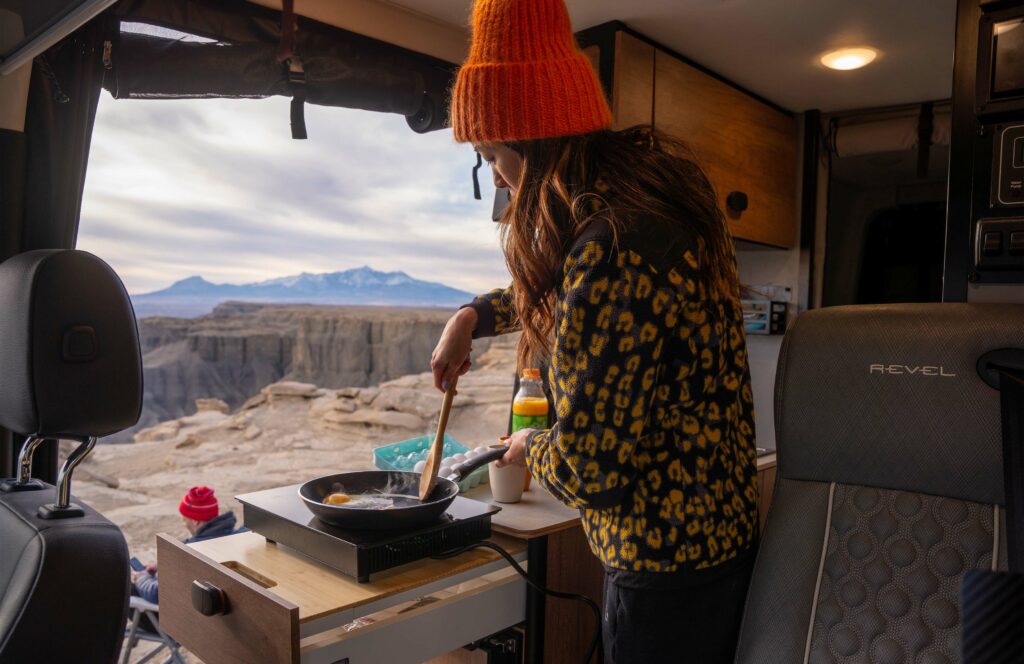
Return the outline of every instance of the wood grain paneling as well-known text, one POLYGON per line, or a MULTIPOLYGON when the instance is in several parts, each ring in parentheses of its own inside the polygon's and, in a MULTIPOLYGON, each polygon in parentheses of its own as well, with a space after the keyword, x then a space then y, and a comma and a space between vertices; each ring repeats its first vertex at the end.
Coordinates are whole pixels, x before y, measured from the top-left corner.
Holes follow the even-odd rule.
MULTIPOLYGON (((603 589, 604 569, 591 551, 580 525, 548 536, 548 559, 547 586, 554 590, 584 595, 595 601, 603 610, 603 589)), ((591 611, 579 601, 547 598, 545 612, 545 661, 556 662, 580 662, 587 649, 595 627, 591 611)))
POLYGON ((250 664, 257 661, 266 664, 298 664, 299 608, 264 589, 261 585, 221 565, 167 535, 158 535, 158 561, 160 572, 160 624, 166 632, 205 662, 220 664, 250 664), (228 598, 229 610, 225 615, 203 616, 191 604, 191 587, 194 580, 210 582, 223 590, 228 598))
POLYGON ((616 34, 615 48, 614 81, 612 95, 613 129, 623 129, 640 124, 652 124, 654 120, 655 62, 655 48, 651 45, 619 30, 616 34))
MULTIPOLYGON (((795 119, 748 96, 729 85, 694 68, 670 54, 655 49, 654 122, 656 127, 685 141, 693 151, 717 192, 721 208, 725 212, 735 237, 780 247, 792 247, 796 238, 796 123, 795 119), (748 195, 749 208, 739 215, 728 210, 725 202, 729 192, 742 191, 748 195)), ((617 87, 620 73, 616 68, 617 87)))

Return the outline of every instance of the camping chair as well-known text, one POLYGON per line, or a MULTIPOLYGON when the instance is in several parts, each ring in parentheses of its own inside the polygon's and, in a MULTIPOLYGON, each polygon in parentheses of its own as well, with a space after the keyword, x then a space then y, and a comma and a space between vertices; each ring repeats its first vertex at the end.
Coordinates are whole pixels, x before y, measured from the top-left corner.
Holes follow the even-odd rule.
POLYGON ((776 383, 777 484, 753 574, 736 659, 737 664, 961 662, 960 587, 968 570, 1006 570, 1006 527, 999 392, 978 375, 982 358, 995 350, 1024 348, 1024 305, 909 304, 823 308, 801 315, 785 338, 776 383))
POLYGON ((106 264, 88 253, 70 250, 41 250, 19 254, 0 265, 0 426, 29 437, 21 451, 17 477, 0 483, 0 662, 116 662, 126 618, 129 588, 127 544, 118 527, 84 503, 72 503, 71 476, 101 436, 121 431, 137 422, 142 402, 141 357, 133 312, 122 283, 106 264), (81 441, 60 470, 55 486, 31 479, 33 450, 45 439, 64 439, 81 441))
POLYGON ((159 625, 159 606, 136 596, 131 596, 129 601, 130 623, 125 633, 125 641, 122 652, 121 664, 127 664, 132 650, 139 641, 155 642, 161 644, 134 664, 144 664, 167 647, 169 654, 162 664, 186 664, 179 652, 180 645, 166 634, 159 625), (153 632, 139 624, 144 616, 152 626, 153 632))

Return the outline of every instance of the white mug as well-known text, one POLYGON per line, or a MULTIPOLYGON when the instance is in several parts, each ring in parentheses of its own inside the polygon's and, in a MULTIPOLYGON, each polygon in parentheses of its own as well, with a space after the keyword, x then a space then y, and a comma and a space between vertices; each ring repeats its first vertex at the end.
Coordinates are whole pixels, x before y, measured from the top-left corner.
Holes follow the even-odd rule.
POLYGON ((495 501, 502 503, 515 503, 520 501, 524 490, 527 468, 513 463, 499 468, 494 461, 489 466, 489 479, 491 492, 495 501))

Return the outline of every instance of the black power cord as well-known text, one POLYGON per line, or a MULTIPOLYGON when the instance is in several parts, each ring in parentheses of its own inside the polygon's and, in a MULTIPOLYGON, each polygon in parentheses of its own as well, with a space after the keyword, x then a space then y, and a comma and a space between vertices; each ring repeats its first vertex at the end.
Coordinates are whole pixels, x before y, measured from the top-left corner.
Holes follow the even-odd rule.
POLYGON ((449 559, 460 555, 474 549, 486 548, 494 551, 503 557, 506 561, 527 583, 530 587, 548 596, 556 598, 578 601, 589 607, 593 614, 595 621, 595 628, 589 647, 583 660, 584 664, 589 664, 597 650, 601 636, 601 610, 594 601, 584 595, 555 591, 539 584, 530 578, 527 573, 512 556, 509 552, 500 546, 488 541, 480 541, 432 557, 439 560, 449 559))

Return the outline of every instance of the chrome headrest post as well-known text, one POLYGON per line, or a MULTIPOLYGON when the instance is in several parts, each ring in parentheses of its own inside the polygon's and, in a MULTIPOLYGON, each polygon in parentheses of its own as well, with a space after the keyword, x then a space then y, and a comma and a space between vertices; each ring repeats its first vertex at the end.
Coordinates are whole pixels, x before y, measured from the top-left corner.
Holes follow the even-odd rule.
POLYGON ((85 458, 91 452, 97 441, 96 437, 85 438, 72 452, 62 466, 58 474, 56 489, 56 502, 41 506, 38 511, 39 518, 54 519, 75 517, 84 515, 84 511, 81 507, 70 502, 71 484, 71 478, 75 469, 85 458))
POLYGON ((35 449, 46 439, 33 436, 26 440, 19 454, 18 471, 18 483, 27 483, 31 478, 32 461, 35 449))
POLYGON ((44 484, 38 480, 33 480, 31 475, 33 456, 36 448, 46 439, 38 436, 29 436, 24 443, 20 451, 18 459, 18 471, 17 478, 13 480, 6 480, 0 484, 0 492, 12 492, 36 490, 44 489, 44 484))
POLYGON ((75 469, 85 458, 92 450, 98 440, 94 437, 89 437, 71 453, 59 471, 57 482, 57 508, 65 508, 69 506, 70 498, 71 476, 75 469))

